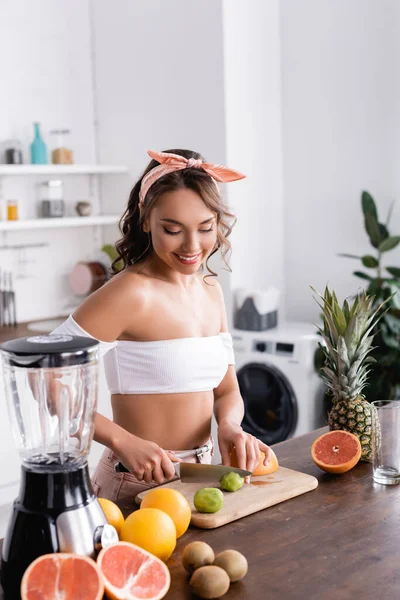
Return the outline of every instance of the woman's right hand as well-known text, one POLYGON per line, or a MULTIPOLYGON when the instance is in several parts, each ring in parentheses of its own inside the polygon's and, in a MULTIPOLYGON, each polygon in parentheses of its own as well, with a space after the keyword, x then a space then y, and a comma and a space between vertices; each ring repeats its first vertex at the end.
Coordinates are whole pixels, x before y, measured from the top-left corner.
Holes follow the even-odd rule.
POLYGON ((181 460, 173 454, 163 449, 155 443, 128 433, 121 442, 118 449, 114 450, 121 462, 139 481, 143 481, 149 484, 153 482, 160 484, 176 476, 176 474, 173 462, 181 462, 181 460))

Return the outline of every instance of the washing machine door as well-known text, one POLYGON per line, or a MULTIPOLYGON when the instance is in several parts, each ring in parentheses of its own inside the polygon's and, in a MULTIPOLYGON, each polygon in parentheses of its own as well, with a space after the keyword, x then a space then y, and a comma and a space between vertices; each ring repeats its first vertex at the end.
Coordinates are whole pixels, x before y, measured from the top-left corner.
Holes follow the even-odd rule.
POLYGON ((289 381, 279 369, 271 365, 260 363, 248 363, 237 372, 238 380, 245 407, 245 414, 242 424, 243 430, 255 436, 266 444, 271 445, 284 440, 291 436, 295 429, 297 422, 297 402, 294 391, 289 381))

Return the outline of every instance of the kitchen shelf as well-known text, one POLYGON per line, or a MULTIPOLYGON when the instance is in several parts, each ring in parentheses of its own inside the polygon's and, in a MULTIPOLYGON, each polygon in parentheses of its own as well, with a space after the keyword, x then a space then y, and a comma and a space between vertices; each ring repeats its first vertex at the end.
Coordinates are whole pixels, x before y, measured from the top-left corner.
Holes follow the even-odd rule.
POLYGON ((102 165, 98 164, 90 165, 75 164, 69 165, 55 165, 51 164, 45 165, 34 165, 29 164, 25 165, 0 165, 0 176, 17 176, 52 175, 84 175, 107 174, 111 174, 128 173, 128 167, 121 165, 102 165))
POLYGON ((0 231, 7 231, 41 229, 56 228, 77 227, 99 225, 106 225, 119 223, 120 215, 97 215, 99 216, 75 217, 51 218, 18 220, 16 221, 0 221, 0 231))

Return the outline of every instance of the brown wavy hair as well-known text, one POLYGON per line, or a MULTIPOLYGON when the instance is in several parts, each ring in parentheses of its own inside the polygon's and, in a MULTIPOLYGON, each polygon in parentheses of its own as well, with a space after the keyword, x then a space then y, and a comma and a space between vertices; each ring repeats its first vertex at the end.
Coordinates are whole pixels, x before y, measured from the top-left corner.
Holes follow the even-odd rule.
MULTIPOLYGON (((119 222, 119 228, 122 236, 115 245, 118 255, 112 265, 113 275, 131 265, 144 262, 153 252, 151 235, 143 230, 143 225, 156 201, 163 194, 185 188, 192 190, 200 196, 205 204, 217 217, 217 244, 206 260, 207 276, 218 276, 208 265, 208 259, 220 249, 222 258, 228 270, 231 271, 227 259, 227 255, 231 250, 231 245, 228 238, 237 219, 226 207, 219 192, 218 188, 212 178, 202 168, 187 168, 164 175, 151 186, 146 195, 141 212, 139 208, 139 195, 142 179, 150 170, 159 165, 158 161, 152 159, 131 191, 126 209, 119 222)), ((170 149, 163 152, 178 154, 188 159, 192 158, 205 160, 200 154, 189 150, 181 149, 170 149)))

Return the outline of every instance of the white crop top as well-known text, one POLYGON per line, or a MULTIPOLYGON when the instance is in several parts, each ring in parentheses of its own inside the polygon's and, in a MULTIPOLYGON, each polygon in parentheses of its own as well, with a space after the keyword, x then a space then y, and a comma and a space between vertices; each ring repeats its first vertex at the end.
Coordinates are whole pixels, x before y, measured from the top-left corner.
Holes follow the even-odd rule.
MULTIPOLYGON (((213 390, 221 383, 230 364, 235 364, 231 334, 224 332, 214 336, 181 338, 157 341, 138 341, 118 340, 114 342, 104 342, 100 340, 100 356, 104 357, 104 367, 108 386, 111 394, 156 394, 196 392, 213 390)), ((78 325, 71 314, 67 320, 51 333, 75 335, 93 337, 78 325)))

